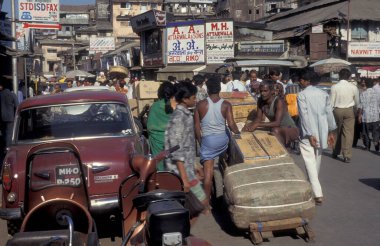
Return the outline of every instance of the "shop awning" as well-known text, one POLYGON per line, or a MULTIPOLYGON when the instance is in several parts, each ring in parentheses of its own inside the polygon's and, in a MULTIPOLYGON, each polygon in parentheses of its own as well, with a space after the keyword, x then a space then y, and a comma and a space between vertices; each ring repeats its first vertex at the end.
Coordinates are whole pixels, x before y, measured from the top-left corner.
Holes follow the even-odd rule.
POLYGON ((173 76, 177 78, 177 80, 184 80, 187 78, 192 79, 193 76, 197 74, 207 66, 205 65, 171 65, 173 66, 168 66, 157 71, 157 80, 162 81, 167 80, 169 76, 173 76))
POLYGON ((293 61, 279 60, 241 60, 239 61, 235 61, 234 64, 237 67, 253 67, 272 66, 281 66, 292 67, 296 67, 295 63, 291 62, 293 61))

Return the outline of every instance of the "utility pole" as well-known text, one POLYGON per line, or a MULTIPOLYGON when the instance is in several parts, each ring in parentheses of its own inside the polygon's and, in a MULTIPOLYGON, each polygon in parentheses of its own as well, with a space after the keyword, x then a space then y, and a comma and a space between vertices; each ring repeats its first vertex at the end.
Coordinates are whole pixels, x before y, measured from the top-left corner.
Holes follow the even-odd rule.
POLYGON ((347 36, 346 53, 346 59, 348 62, 349 50, 350 34, 350 0, 347 1, 348 5, 348 9, 347 22, 347 36))
MULTIPOLYGON (((18 57, 14 56, 12 58, 12 78, 13 92, 17 95, 18 90, 17 71, 17 58, 18 57)), ((15 38, 16 36, 16 22, 15 13, 16 15, 15 6, 15 2, 14 0, 10 0, 11 4, 11 9, 12 13, 11 24, 12 37, 15 38)), ((16 45, 16 41, 12 41, 12 49, 16 50, 17 49, 16 45)))
POLYGON ((74 49, 75 45, 75 41, 73 41, 72 46, 72 54, 73 66, 73 70, 76 70, 75 66, 76 68, 75 55, 75 50, 74 49))

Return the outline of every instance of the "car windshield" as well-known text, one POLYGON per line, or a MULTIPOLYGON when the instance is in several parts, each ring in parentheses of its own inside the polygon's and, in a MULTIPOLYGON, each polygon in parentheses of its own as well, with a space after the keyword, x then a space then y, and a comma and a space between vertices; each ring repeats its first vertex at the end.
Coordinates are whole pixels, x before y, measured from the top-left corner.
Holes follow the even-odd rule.
POLYGON ((112 103, 89 103, 85 104, 57 105, 35 108, 24 110, 20 113, 18 128, 18 133, 17 137, 18 141, 31 141, 72 138, 102 136, 123 136, 133 134, 133 130, 129 113, 126 106, 122 104, 112 103))

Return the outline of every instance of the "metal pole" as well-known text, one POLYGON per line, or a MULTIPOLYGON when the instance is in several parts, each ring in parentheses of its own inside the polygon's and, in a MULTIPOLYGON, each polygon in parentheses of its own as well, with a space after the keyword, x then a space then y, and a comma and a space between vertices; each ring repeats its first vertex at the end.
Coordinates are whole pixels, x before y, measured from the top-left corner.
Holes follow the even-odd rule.
MULTIPOLYGON (((17 75, 17 58, 18 57, 14 56, 12 58, 12 75, 13 83, 12 81, 13 88, 13 92, 17 95, 18 88, 17 75)), ((14 0, 10 0, 11 4, 12 17, 11 20, 12 37, 15 38, 16 36, 16 27, 15 8, 15 2, 14 0)), ((16 41, 12 41, 12 49, 16 50, 16 41)))
POLYGON ((347 36, 346 53, 346 59, 348 62, 349 50, 350 34, 350 0, 347 1, 348 5, 348 9, 347 22, 347 36))
POLYGON ((75 45, 73 41, 72 46, 72 54, 73 66, 73 70, 77 70, 74 68, 76 67, 75 62, 76 64, 75 59, 75 54, 74 47, 75 45))

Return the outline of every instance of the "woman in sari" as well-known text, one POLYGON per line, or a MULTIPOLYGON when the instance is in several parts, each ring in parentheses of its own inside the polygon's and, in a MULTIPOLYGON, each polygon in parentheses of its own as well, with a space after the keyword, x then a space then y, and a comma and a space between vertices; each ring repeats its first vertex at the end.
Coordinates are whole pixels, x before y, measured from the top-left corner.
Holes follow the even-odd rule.
MULTIPOLYGON (((153 103, 149 112, 147 127, 151 152, 152 155, 155 155, 164 150, 165 132, 167 126, 171 115, 175 106, 173 98, 175 93, 175 86, 169 82, 165 82, 161 84, 158 90, 158 96, 159 100, 153 103)), ((164 171, 164 165, 163 160, 157 164, 157 171, 164 171)))

